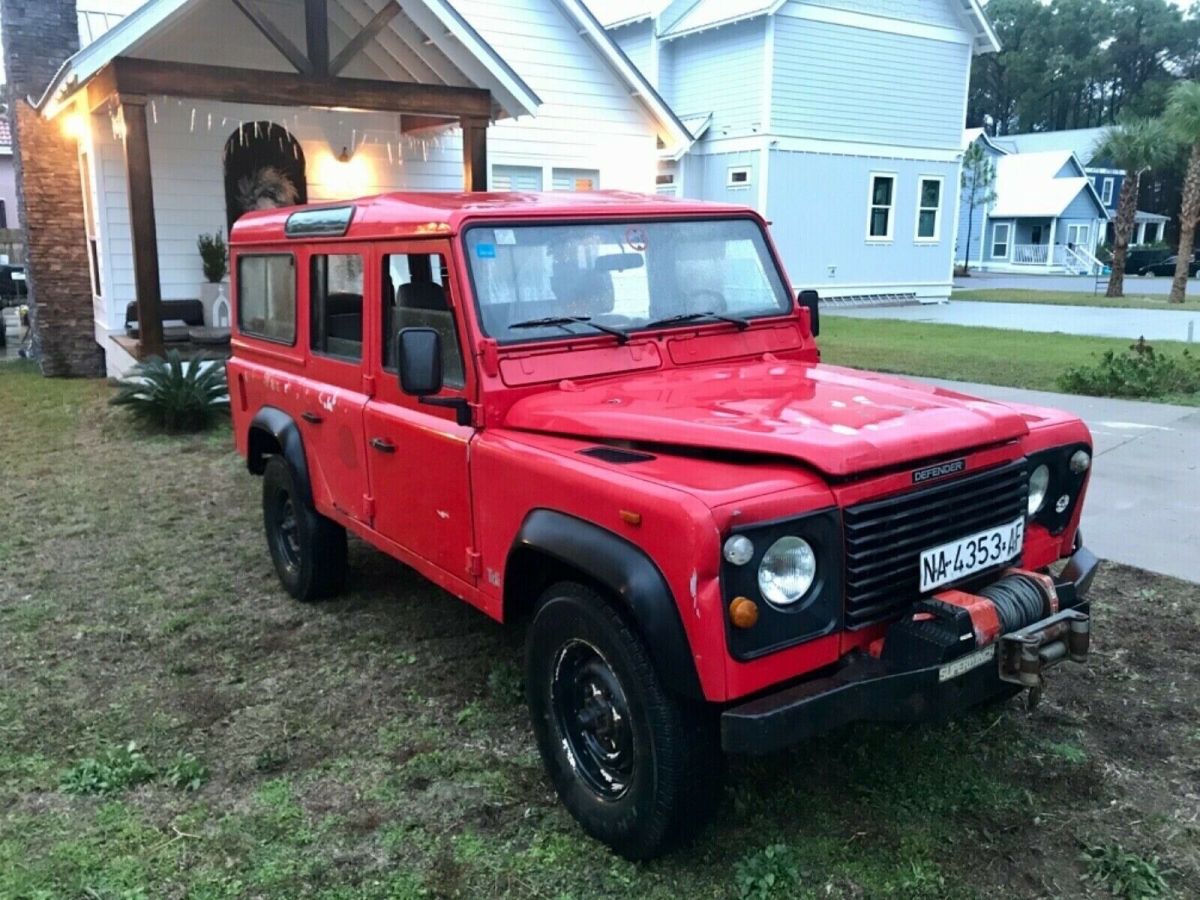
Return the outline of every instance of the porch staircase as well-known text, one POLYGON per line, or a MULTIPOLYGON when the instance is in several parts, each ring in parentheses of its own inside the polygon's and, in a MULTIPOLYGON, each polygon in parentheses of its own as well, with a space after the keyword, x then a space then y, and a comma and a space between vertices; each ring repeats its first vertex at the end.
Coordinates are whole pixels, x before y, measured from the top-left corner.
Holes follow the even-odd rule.
POLYGON ((1081 246, 1063 246, 1063 265, 1069 274, 1078 275, 1100 275, 1103 271, 1105 265, 1090 252, 1081 246))

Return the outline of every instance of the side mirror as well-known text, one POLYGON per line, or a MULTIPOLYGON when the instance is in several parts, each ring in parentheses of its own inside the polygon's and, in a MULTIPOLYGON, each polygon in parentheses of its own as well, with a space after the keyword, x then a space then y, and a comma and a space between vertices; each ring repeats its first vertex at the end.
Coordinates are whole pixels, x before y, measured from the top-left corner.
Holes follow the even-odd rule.
POLYGON ((799 292, 798 299, 801 306, 808 309, 811 327, 811 331, 814 337, 819 336, 820 330, 819 297, 817 291, 808 289, 799 292))
POLYGON ((432 328, 412 327, 400 330, 397 339, 399 380, 402 391, 412 396, 425 397, 437 394, 442 390, 443 377, 441 361, 440 334, 432 328))

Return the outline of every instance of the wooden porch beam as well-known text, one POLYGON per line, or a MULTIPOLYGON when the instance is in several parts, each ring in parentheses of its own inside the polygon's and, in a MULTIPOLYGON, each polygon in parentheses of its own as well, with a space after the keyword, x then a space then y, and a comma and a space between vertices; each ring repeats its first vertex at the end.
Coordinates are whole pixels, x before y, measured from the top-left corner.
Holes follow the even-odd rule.
POLYGON ((351 38, 329 65, 330 74, 336 76, 373 40, 378 36, 399 13, 401 9, 396 0, 390 0, 355 36, 351 38))
POLYGON ((162 356, 164 352, 159 260, 146 111, 146 98, 142 96, 121 96, 119 101, 125 129, 124 149, 140 345, 143 357, 153 355, 162 356))
POLYGON ((326 77, 330 72, 328 22, 328 7, 327 0, 305 0, 305 18, 307 51, 308 59, 311 64, 313 74, 326 77))
POLYGON ((233 0, 234 5, 241 11, 276 50, 287 59, 297 72, 304 74, 312 74, 313 66, 308 57, 291 42, 273 22, 247 0, 233 0))
POLYGON ((487 119, 465 118, 461 120, 463 135, 463 154, 464 188, 465 192, 484 192, 488 187, 487 138, 487 119))
POLYGON ((320 78, 297 74, 118 57, 111 65, 114 69, 114 87, 118 93, 161 95, 254 104, 314 107, 333 107, 488 120, 492 112, 491 94, 485 89, 341 78, 320 78))

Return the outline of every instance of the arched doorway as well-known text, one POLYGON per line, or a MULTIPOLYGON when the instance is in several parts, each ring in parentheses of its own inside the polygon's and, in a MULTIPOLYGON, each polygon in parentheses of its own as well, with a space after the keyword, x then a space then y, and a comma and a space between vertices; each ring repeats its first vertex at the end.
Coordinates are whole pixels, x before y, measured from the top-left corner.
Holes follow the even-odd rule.
POLYGON ((226 142, 224 153, 224 172, 227 218, 230 229, 243 213, 257 209, 267 209, 307 203, 307 189, 304 154, 299 142, 284 128, 272 122, 253 122, 241 125, 226 142))

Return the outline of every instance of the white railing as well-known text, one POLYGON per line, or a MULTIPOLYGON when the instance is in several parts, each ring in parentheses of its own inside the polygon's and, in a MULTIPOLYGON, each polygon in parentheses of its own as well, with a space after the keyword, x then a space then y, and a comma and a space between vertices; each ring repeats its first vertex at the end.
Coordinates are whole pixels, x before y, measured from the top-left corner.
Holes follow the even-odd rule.
POLYGON ((1104 264, 1080 244, 1073 247, 1065 247, 1064 264, 1068 271, 1074 274, 1085 274, 1089 275, 1102 273, 1104 264))
POLYGON ((1048 244, 1020 245, 1013 246, 1013 255, 1012 260, 1014 264, 1043 265, 1047 263, 1048 244))

